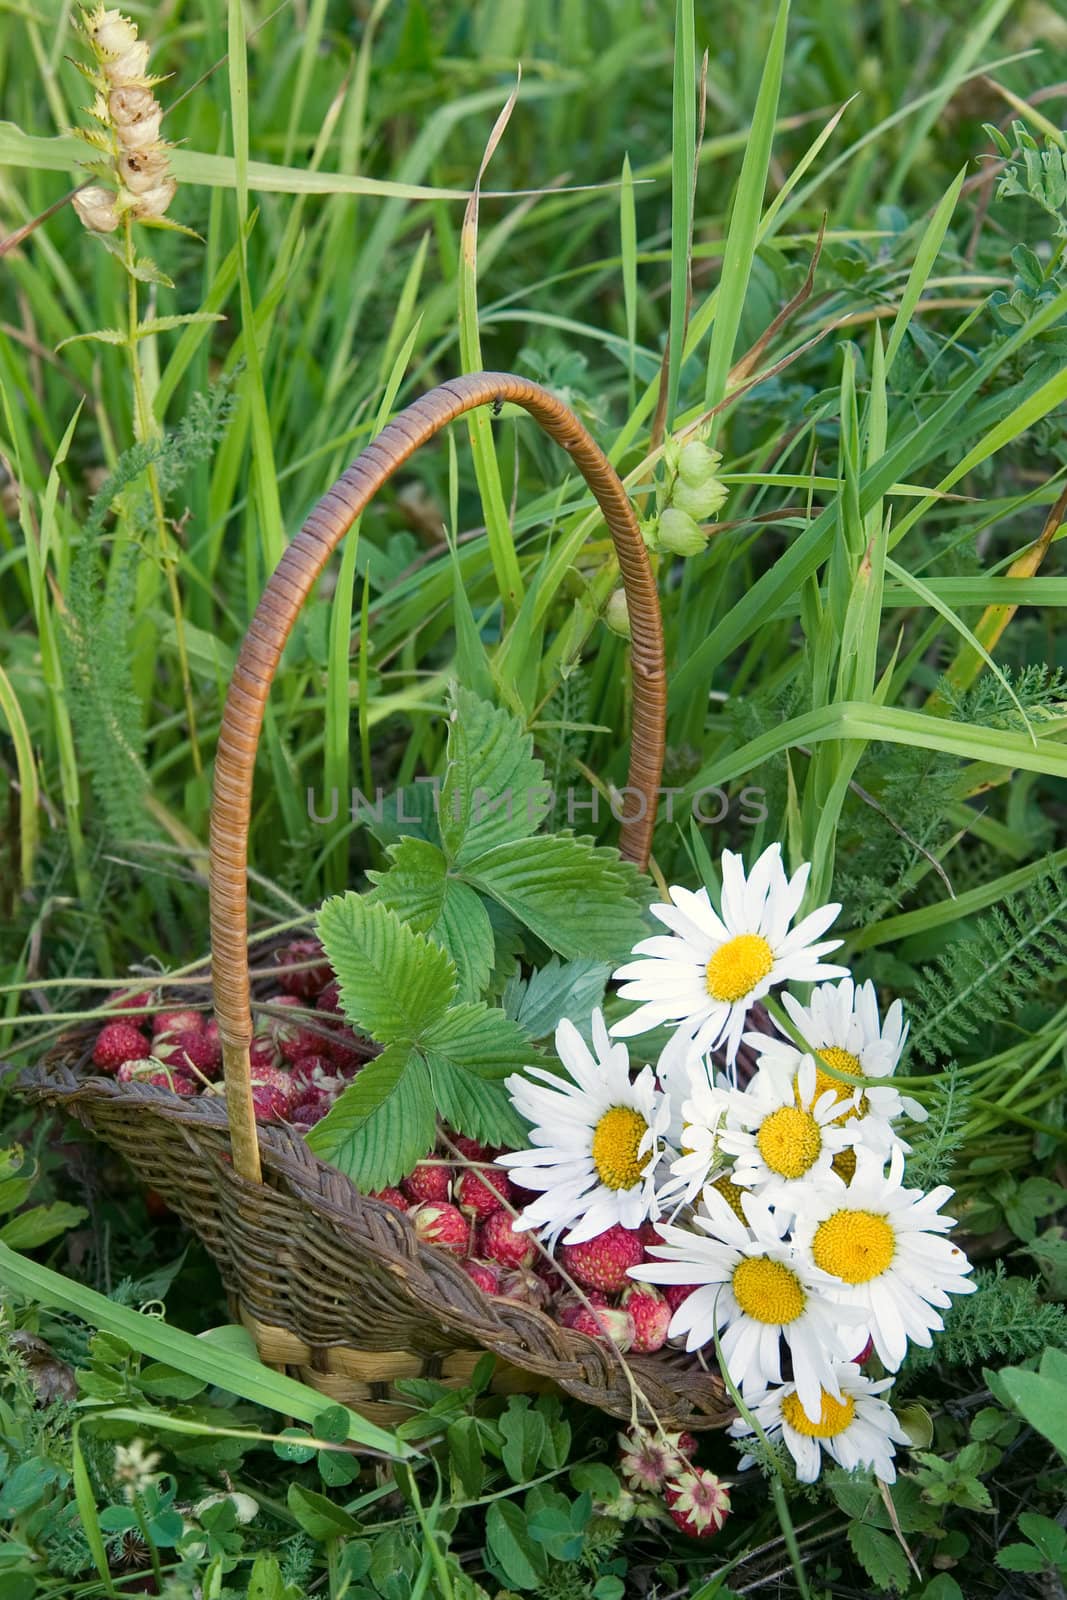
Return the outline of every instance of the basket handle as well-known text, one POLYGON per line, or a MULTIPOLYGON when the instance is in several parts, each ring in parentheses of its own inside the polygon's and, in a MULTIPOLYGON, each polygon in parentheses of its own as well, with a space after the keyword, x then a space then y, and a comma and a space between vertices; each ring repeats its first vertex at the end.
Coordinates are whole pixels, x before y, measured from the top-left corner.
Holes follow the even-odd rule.
POLYGON ((666 685, 661 618, 655 581, 638 524, 622 483, 602 451, 569 408, 543 388, 518 376, 489 372, 452 379, 421 397, 390 422, 318 503, 286 549, 271 576, 245 635, 228 691, 219 736, 211 807, 209 886, 214 1004, 219 1027, 234 1168, 247 1179, 261 1180, 249 1061, 252 1028, 247 940, 247 849, 255 760, 268 693, 286 642, 307 596, 336 546, 382 485, 424 443, 466 411, 497 400, 520 404, 570 455, 599 503, 616 549, 632 627, 633 723, 629 775, 620 840, 621 854, 645 868, 649 856, 664 752, 666 685))

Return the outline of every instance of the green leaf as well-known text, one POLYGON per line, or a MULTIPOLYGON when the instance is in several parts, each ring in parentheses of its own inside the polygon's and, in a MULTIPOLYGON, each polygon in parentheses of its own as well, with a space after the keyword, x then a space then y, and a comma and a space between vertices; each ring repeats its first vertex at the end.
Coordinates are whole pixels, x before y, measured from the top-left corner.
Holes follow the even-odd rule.
POLYGON ((570 1471, 570 1480, 576 1492, 587 1492, 599 1501, 612 1502, 618 1499, 621 1488, 617 1475, 605 1464, 597 1462, 577 1463, 570 1471))
POLYGON ((544 1554, 529 1536, 523 1511, 510 1500, 498 1500, 490 1504, 486 1517, 486 1538, 489 1551, 501 1569, 508 1584, 518 1589, 532 1589, 537 1587, 546 1573, 547 1563, 544 1554))
POLYGON ((464 883, 448 876, 446 859, 437 846, 423 839, 405 838, 387 849, 393 864, 386 873, 368 872, 376 887, 368 897, 371 902, 386 905, 414 930, 425 933, 448 951, 456 965, 459 995, 465 999, 475 999, 485 988, 491 971, 494 949, 492 930, 487 910, 476 892, 464 883))
POLYGON ((570 1017, 579 1027, 603 1001, 606 984, 611 972, 610 964, 585 958, 563 963, 554 955, 544 966, 533 972, 528 980, 512 979, 507 985, 502 1000, 503 1009, 536 1040, 551 1036, 562 1017, 570 1017))
POLYGON ((484 1461, 479 1423, 474 1416, 466 1416, 451 1424, 446 1431, 446 1441, 453 1468, 465 1496, 468 1500, 474 1500, 480 1495, 484 1479, 484 1461))
POLYGON ((498 1425, 503 1441, 502 1457, 504 1465, 513 1481, 518 1484, 526 1483, 534 1477, 547 1439, 547 1429, 544 1417, 536 1409, 532 1409, 529 1398, 525 1396, 512 1396, 498 1421, 498 1425))
POLYGON ((324 901, 315 925, 340 984, 340 995, 344 1012, 356 1026, 383 1044, 412 1043, 423 1029, 443 1016, 456 990, 456 967, 444 949, 404 925, 394 911, 351 892, 324 901))
POLYGON ((314 1152, 344 1173, 364 1192, 376 1191, 397 1181, 433 1146, 436 1130, 435 1111, 429 1075, 423 1059, 407 1046, 395 1044, 367 1065, 336 1101, 327 1116, 310 1129, 306 1139, 314 1152))
POLYGON ((423 1051, 431 1077, 434 1099, 441 1115, 459 1131, 487 1143, 516 1146, 525 1142, 526 1128, 508 1098, 504 1083, 507 1076, 540 1059, 524 1031, 501 1011, 478 1003, 456 1005, 426 1036, 423 1051))
POLYGON ((996 1555, 997 1564, 1006 1570, 1016 1572, 1042 1572, 1047 1564, 1041 1552, 1029 1544, 1014 1543, 1002 1548, 996 1555))
POLYGON ((902 1592, 906 1590, 910 1582, 908 1564, 902 1548, 893 1537, 860 1521, 851 1521, 848 1527, 849 1542, 856 1557, 878 1590, 885 1592, 892 1589, 902 1592))
POLYGON ((1049 1564, 1062 1565, 1067 1561, 1067 1532, 1056 1520, 1037 1513, 1025 1512, 1018 1517, 1018 1525, 1023 1534, 1035 1545, 1049 1564))
POLYGON ((0 1228, 0 1241, 17 1250, 33 1249, 53 1239, 84 1220, 88 1214, 84 1208, 61 1202, 38 1206, 13 1217, 0 1228))
POLYGON ((533 756, 533 740, 516 717, 461 688, 454 693, 448 736, 446 771, 441 791, 438 821, 445 849, 453 865, 463 866, 497 846, 534 835, 544 816, 547 791, 543 764, 533 756))
POLYGON ((1055 1366, 1043 1358, 1041 1371, 1036 1373, 1017 1368, 1004 1368, 999 1375, 1000 1385, 1025 1420, 1063 1455, 1067 1457, 1067 1384, 1062 1376, 1056 1374, 1055 1366))
POLYGON ((361 1524, 355 1518, 324 1495, 291 1482, 287 1491, 287 1504, 290 1511, 304 1532, 318 1542, 359 1532, 361 1524))
POLYGON ((567 958, 590 957, 611 962, 624 956, 648 931, 640 899, 641 875, 613 849, 595 846, 590 839, 563 834, 542 836, 496 847, 465 867, 466 880, 501 904, 555 951, 567 958))

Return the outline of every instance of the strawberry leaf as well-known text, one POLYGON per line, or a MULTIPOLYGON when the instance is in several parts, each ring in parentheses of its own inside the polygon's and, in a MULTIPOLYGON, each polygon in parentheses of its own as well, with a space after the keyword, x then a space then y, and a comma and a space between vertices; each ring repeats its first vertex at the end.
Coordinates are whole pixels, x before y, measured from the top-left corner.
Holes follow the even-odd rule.
POLYGON ((383 1044, 412 1043, 426 1027, 443 1017, 456 991, 456 966, 445 949, 405 925, 392 909, 351 892, 324 901, 317 918, 316 929, 339 981, 341 1001, 345 1014, 355 1027, 383 1044))
POLYGON ((326 1116, 307 1133, 307 1142, 316 1155, 340 1169, 363 1191, 376 1191, 401 1179, 433 1145, 436 1132, 434 1102, 426 1066, 419 1055, 404 1045, 393 1045, 366 1066, 342 1094, 326 1116))

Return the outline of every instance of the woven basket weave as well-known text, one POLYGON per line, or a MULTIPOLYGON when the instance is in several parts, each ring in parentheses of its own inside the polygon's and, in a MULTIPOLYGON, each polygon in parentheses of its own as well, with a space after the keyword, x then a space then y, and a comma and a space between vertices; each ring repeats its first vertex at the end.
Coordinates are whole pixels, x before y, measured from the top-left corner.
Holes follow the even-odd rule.
POLYGON ((502 1391, 559 1388, 620 1418, 653 1415, 672 1428, 704 1429, 723 1425, 733 1415, 719 1376, 696 1359, 671 1350, 622 1359, 614 1347, 559 1326, 542 1312, 523 1303, 484 1295, 449 1254, 419 1241, 407 1216, 358 1192, 347 1178, 315 1157, 295 1130, 254 1121, 249 1060, 252 1029, 246 889, 248 831, 255 757, 270 684, 298 613, 330 555, 379 488, 419 446, 471 408, 501 400, 519 404, 566 450, 590 486, 614 541, 630 614, 633 676, 632 746, 620 850, 643 868, 648 861, 663 756, 665 688, 661 624, 654 578, 626 491, 605 457, 570 410, 544 389, 513 375, 485 373, 442 384, 391 422, 321 500, 282 556, 251 622, 229 686, 216 759, 210 835, 211 962, 186 988, 167 990, 167 1006, 205 1005, 210 981, 222 1048, 226 1096, 181 1099, 163 1088, 94 1075, 90 1059, 97 1023, 84 1024, 19 1080, 23 1093, 63 1107, 124 1155, 134 1170, 195 1230, 218 1264, 234 1313, 252 1333, 264 1361, 293 1371, 320 1392, 380 1422, 396 1421, 404 1406, 392 1383, 424 1374, 461 1384, 486 1349, 498 1357, 493 1387, 502 1391))

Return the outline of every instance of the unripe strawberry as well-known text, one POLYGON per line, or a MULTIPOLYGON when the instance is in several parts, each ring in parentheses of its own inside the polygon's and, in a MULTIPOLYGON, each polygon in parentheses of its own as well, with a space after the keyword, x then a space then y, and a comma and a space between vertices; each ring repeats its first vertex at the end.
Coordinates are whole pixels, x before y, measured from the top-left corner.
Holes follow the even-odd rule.
POLYGON ((669 1513, 676 1526, 689 1537, 702 1539, 712 1537, 721 1530, 730 1512, 730 1494, 717 1475, 706 1469, 690 1468, 668 1482, 664 1492, 665 1502, 669 1513))
POLYGON ((189 1029, 200 1031, 203 1026, 204 1019, 201 1013, 191 1008, 159 1011, 152 1019, 152 1033, 154 1038, 162 1034, 170 1034, 189 1029))
POLYGON ((629 1282, 629 1268, 640 1263, 644 1255, 644 1248, 638 1232, 616 1224, 592 1239, 578 1244, 562 1246, 559 1253, 560 1265, 583 1287, 599 1288, 609 1293, 620 1292, 629 1282))
POLYGON ((448 1203, 426 1202, 419 1205, 410 1213, 417 1235, 423 1242, 434 1245, 456 1255, 466 1255, 470 1242, 470 1226, 459 1210, 448 1203))
POLYGON ((103 1072, 113 1073, 126 1062, 143 1060, 149 1052, 145 1037, 133 1023, 120 1020, 116 1020, 105 1024, 97 1038, 92 1055, 93 1064, 103 1072))
POLYGON ((252 1075, 252 1096, 256 1119, 262 1121, 277 1120, 287 1116, 293 1103, 293 1085, 289 1074, 278 1068, 258 1068, 252 1075))
MULTIPOLYGON (((322 1035, 310 1029, 300 1017, 272 1016, 269 1023, 271 1035, 284 1060, 292 1064, 299 1060, 302 1056, 319 1053, 325 1042, 322 1035)), ((274 1009, 279 1007, 306 1009, 303 1000, 294 995, 273 996, 269 1003, 274 1009)))
POLYGON ((485 1217, 501 1207, 501 1200, 510 1200, 511 1188, 507 1174, 500 1168, 486 1167, 478 1170, 467 1169, 460 1173, 455 1184, 456 1203, 464 1210, 476 1217, 485 1217))
POLYGON ((526 1266, 532 1262, 536 1253, 535 1243, 529 1232, 515 1229, 510 1214, 501 1208, 485 1219, 479 1230, 480 1254, 485 1258, 505 1266, 515 1267, 526 1266))
POLYGON ((700 1285, 667 1284, 661 1289, 670 1308, 672 1315, 679 1307, 700 1285))
POLYGON ((662 1349, 666 1342, 672 1312, 665 1298, 653 1285, 635 1283, 623 1292, 620 1304, 631 1313, 635 1331, 632 1348, 635 1353, 652 1353, 662 1349))
POLYGON ((542 1279, 528 1267, 506 1267, 500 1272, 498 1293, 501 1297, 522 1302, 541 1310, 546 1309, 551 1297, 547 1287, 542 1279))
POLYGON ((390 1186, 381 1191, 369 1193, 368 1198, 373 1199, 390 1206, 398 1211, 407 1212, 411 1209, 411 1204, 405 1195, 397 1188, 390 1186))
POLYGON ((463 1262, 463 1269, 473 1282, 487 1294, 496 1295, 500 1292, 500 1276, 496 1266, 488 1262, 472 1258, 463 1262))
POLYGON ((189 1075, 169 1068, 165 1068, 154 1058, 148 1057, 138 1061, 126 1061, 120 1066, 116 1075, 120 1082, 145 1082, 172 1092, 183 1098, 198 1095, 201 1085, 189 1075))
POLYGON ((634 1324, 629 1312, 620 1308, 607 1307, 591 1309, 582 1308, 575 1317, 570 1327, 575 1331, 606 1342, 612 1342, 623 1352, 631 1349, 634 1336, 634 1324))
POLYGON ((449 1170, 443 1163, 428 1160, 419 1163, 409 1175, 401 1181, 401 1189, 415 1202, 433 1201, 438 1202, 448 1201, 451 1193, 451 1182, 449 1170))
POLYGON ((280 973, 278 979, 283 989, 289 994, 305 1000, 314 1000, 333 977, 332 969, 319 940, 312 938, 295 939, 275 952, 274 963, 280 967, 299 965, 304 966, 304 970, 280 973), (309 967, 305 966, 307 962, 315 963, 309 967))

